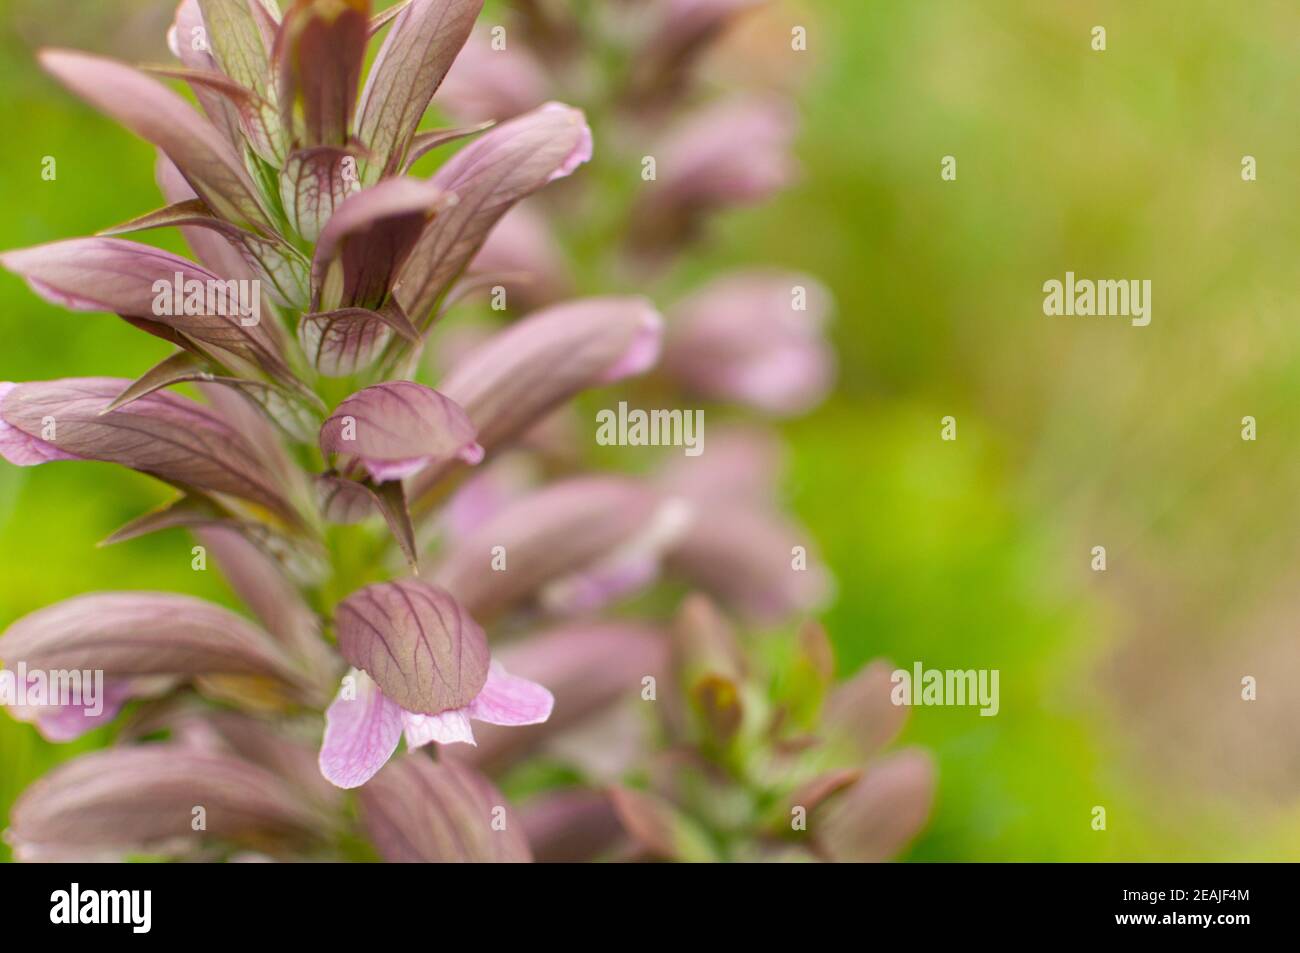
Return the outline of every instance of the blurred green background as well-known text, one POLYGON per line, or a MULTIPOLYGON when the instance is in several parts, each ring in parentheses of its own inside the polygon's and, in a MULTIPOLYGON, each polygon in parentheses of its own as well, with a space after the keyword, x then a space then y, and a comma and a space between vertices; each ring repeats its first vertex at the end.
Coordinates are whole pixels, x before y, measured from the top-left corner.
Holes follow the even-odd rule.
MULTIPOLYGON (((811 527, 837 579, 837 599, 826 615, 844 673, 881 654, 906 667, 1000 669, 1001 713, 988 719, 971 709, 917 709, 904 738, 934 750, 941 778, 934 821, 909 854, 915 860, 1300 859, 1300 651, 1296 621, 1300 466, 1300 339, 1291 314, 1300 291, 1296 109, 1300 102, 1300 8, 1288 1, 863 0, 779 5, 745 25, 720 60, 786 85, 800 71, 802 182, 770 205, 725 216, 688 270, 697 274, 752 263, 800 267, 820 277, 836 295, 840 385, 827 407, 784 428, 791 447, 788 502, 811 527), (1044 317, 1042 283, 1070 270, 1082 277, 1151 279, 1154 320, 1144 329, 1119 319, 1044 317), (808 25, 809 51, 773 69, 752 57, 765 36, 788 35, 791 23, 808 25), (1090 572, 1090 549, 1107 546, 1108 571, 1090 572), (1241 417, 1257 417, 1259 440, 1240 440, 1241 417), (1257 157, 1259 181, 1241 181, 1241 158, 1257 157), (957 417, 959 440, 939 440, 943 416, 957 417), (957 181, 940 181, 942 156, 957 157, 957 181), (1240 700, 1244 675, 1258 679, 1258 701, 1240 700), (1090 49, 1092 26, 1106 26, 1107 51, 1090 49), (1091 829, 1093 806, 1107 808, 1107 831, 1091 829)), ((63 44, 145 61, 163 60, 168 0, 3 0, 0 106, 7 128, 0 156, 0 248, 83 235, 157 206, 152 149, 83 107, 33 68, 34 45, 63 44), (45 155, 57 158, 57 181, 40 178, 45 155)), ((96 542, 168 494, 151 480, 106 465, 68 464, 32 469, 0 467, 0 627, 49 602, 97 588, 173 589, 229 601, 216 572, 191 572, 188 538, 170 532, 103 549, 96 542)), ((143 372, 169 349, 109 316, 67 313, 40 301, 10 274, 0 274, 0 381, 143 372)), ((101 737, 56 749, 27 727, 0 716, 0 820, 29 781, 101 737)))

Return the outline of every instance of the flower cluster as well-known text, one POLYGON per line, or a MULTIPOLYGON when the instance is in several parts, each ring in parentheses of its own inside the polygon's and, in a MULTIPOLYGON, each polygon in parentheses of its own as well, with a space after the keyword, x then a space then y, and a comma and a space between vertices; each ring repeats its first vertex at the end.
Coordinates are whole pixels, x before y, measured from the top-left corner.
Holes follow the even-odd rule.
MULTIPOLYGON (((655 744, 632 749, 642 753, 602 790, 573 786, 552 790, 525 805, 523 821, 539 860, 644 859, 687 861, 801 861, 876 862, 894 857, 929 816, 934 771, 928 755, 915 748, 880 757, 880 751, 901 729, 907 709, 891 704, 891 673, 884 663, 873 663, 846 682, 832 686, 833 653, 822 629, 806 623, 792 644, 783 639, 771 640, 767 659, 742 645, 729 622, 709 599, 696 595, 685 600, 670 636, 665 680, 659 687, 655 744)), ((583 755, 591 771, 603 770, 587 750, 583 755)))
POLYGON ((75 311, 111 313, 176 348, 145 375, 0 384, 0 456, 20 467, 65 460, 117 463, 169 483, 177 497, 114 533, 111 543, 178 526, 191 530, 257 620, 185 595, 93 592, 29 614, 0 636, 5 672, 102 671, 104 704, 94 713, 52 695, 8 709, 58 742, 114 721, 116 745, 67 763, 28 789, 6 835, 22 860, 147 854, 205 859, 381 857, 388 860, 517 860, 571 853, 679 858, 760 856, 770 848, 755 811, 711 821, 671 755, 685 744, 729 773, 735 796, 798 797, 828 818, 811 857, 889 857, 923 822, 931 780, 920 755, 862 773, 864 759, 893 733, 891 713, 854 704, 857 680, 830 694, 828 736, 874 740, 847 762, 790 736, 817 720, 826 665, 806 711, 790 718, 741 676, 758 644, 699 634, 729 629, 711 602, 688 598, 673 641, 664 630, 685 582, 748 621, 779 624, 818 606, 829 585, 802 529, 782 515, 770 482, 777 463, 749 425, 710 432, 708 454, 637 476, 592 469, 576 435, 575 397, 616 383, 665 400, 738 404, 761 416, 804 412, 826 394, 833 366, 822 332, 830 297, 812 278, 771 271, 735 272, 681 295, 664 319, 649 301, 673 287, 673 264, 704 232, 709 213, 765 197, 791 179, 789 107, 757 97, 692 107, 691 64, 748 1, 675 0, 603 11, 588 24, 552 5, 521 4, 512 23, 475 30, 483 0, 408 0, 376 14, 364 0, 184 0, 167 39, 179 65, 139 69, 79 52, 43 50, 40 64, 70 90, 156 147, 164 207, 95 235, 0 254, 40 297, 75 311), (511 808, 489 777, 536 755, 565 762, 581 783, 511 808), (594 155, 587 115, 558 98, 584 103, 614 168, 631 167, 643 186, 629 202, 600 174, 569 177, 594 155), (627 705, 665 687, 659 731, 628 725, 627 705), (177 227, 197 260, 117 236, 177 227), (698 682, 697 642, 725 641, 729 662, 698 682), (438 108, 462 125, 421 128, 438 87, 438 108), (362 848, 342 790, 357 787, 362 848), (576 275, 569 245, 588 249, 589 274, 576 275), (187 83, 198 111, 164 81, 187 83), (643 164, 627 144, 654 140, 643 164))

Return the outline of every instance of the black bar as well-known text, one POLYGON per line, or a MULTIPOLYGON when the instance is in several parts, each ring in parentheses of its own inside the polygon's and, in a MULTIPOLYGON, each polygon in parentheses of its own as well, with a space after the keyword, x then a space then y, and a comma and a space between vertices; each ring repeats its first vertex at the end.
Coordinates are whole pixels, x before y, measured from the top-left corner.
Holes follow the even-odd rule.
POLYGON ((1276 931, 1292 926, 1294 868, 1289 865, 1061 864, 966 864, 847 866, 730 866, 714 869, 667 865, 585 866, 446 866, 439 869, 394 865, 133 865, 8 865, 1 874, 6 942, 31 934, 55 938, 188 939, 206 944, 221 939, 372 940, 445 918, 453 930, 486 923, 488 932, 548 925, 556 942, 624 922, 627 929, 691 929, 703 920, 728 930, 761 929, 775 917, 832 934, 843 928, 866 938, 922 931, 927 941, 947 935, 967 938, 1120 935, 1130 933, 1181 940, 1203 935, 1220 942, 1260 928, 1276 931), (75 882, 82 902, 91 891, 149 891, 149 931, 137 933, 130 922, 106 925, 51 923, 62 891, 69 899, 75 882))

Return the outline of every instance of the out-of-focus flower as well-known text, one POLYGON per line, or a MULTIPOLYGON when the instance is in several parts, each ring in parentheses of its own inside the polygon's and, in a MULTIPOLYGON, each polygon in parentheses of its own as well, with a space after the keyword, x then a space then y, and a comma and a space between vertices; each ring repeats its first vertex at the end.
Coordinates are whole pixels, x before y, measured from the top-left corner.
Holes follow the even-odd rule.
POLYGON ((555 239, 544 218, 525 202, 516 207, 503 218, 490 234, 470 266, 471 273, 483 284, 490 280, 506 289, 510 306, 525 312, 549 304, 570 293, 572 282, 568 266, 559 253, 555 239))
POLYGON ((603 857, 616 858, 620 852, 630 853, 631 843, 609 797, 599 791, 580 789, 569 789, 539 796, 529 801, 521 810, 522 823, 534 857, 538 862, 583 862, 603 857))
POLYGON ((14 808, 6 836, 18 859, 26 861, 115 860, 134 854, 195 854, 194 806, 202 805, 205 841, 295 852, 308 847, 328 831, 330 819, 275 773, 237 756, 197 752, 179 744, 159 744, 90 753, 63 765, 30 787, 14 808))
POLYGON ((105 698, 88 700, 101 711, 89 714, 83 687, 75 703, 51 699, 26 716, 17 708, 14 713, 23 720, 35 720, 52 740, 68 741, 114 717, 128 699, 178 680, 233 676, 268 680, 284 696, 307 701, 312 700, 312 677, 269 635, 227 610, 191 597, 165 593, 122 593, 83 595, 37 611, 15 622, 0 638, 0 657, 7 670, 45 673, 64 671, 103 673, 105 698))
POLYGON ((444 560, 434 570, 433 578, 456 593, 475 614, 489 617, 524 599, 536 599, 544 608, 561 613, 590 612, 649 583, 657 575, 660 557, 676 543, 692 522, 693 511, 683 500, 664 497, 632 479, 612 477, 583 477, 557 482, 511 502, 451 546, 444 560), (494 558, 504 561, 505 570, 491 571, 494 558))
MULTIPOLYGON (((659 358, 663 319, 648 301, 634 297, 600 297, 557 304, 529 316, 492 337, 459 360, 439 384, 439 391, 463 408, 477 432, 477 442, 489 452, 519 436, 582 390, 612 383, 646 372, 659 358)), ((447 467, 429 466, 410 479, 408 498, 418 501, 447 476, 447 467)))
POLYGON ((662 0, 654 5, 655 24, 650 36, 638 52, 632 83, 632 96, 639 101, 654 101, 681 94, 690 81, 695 60, 713 45, 730 25, 743 14, 762 6, 762 0, 662 0))
POLYGON ((722 425, 710 432, 708 453, 695 458, 674 455, 666 459, 657 476, 656 483, 666 492, 704 501, 710 505, 728 500, 775 507, 777 503, 777 487, 785 465, 783 445, 773 431, 753 425, 722 425))
POLYGON ((436 862, 528 862, 532 857, 521 822, 510 813, 500 792, 484 777, 466 766, 432 761, 412 754, 390 762, 359 794, 363 826, 382 857, 391 863, 436 862))
POLYGON ((807 411, 819 403, 830 389, 834 356, 822 332, 829 310, 829 296, 817 282, 805 275, 757 272, 726 275, 699 290, 670 310, 663 367, 693 393, 712 399, 736 401, 775 415, 792 415, 807 411))
POLYGON ((772 860, 883 861, 902 851, 927 819, 933 798, 934 770, 928 755, 912 749, 877 757, 901 727, 906 709, 891 704, 888 669, 877 662, 844 684, 830 688, 833 660, 825 634, 807 625, 787 652, 780 674, 757 661, 774 653, 754 651, 737 639, 727 619, 705 599, 690 596, 683 605, 674 634, 672 677, 660 683, 658 705, 663 735, 659 751, 643 765, 648 784, 635 787, 619 784, 600 790, 573 788, 523 805, 525 821, 539 859, 557 859, 628 856, 677 861, 772 860), (621 822, 622 836, 607 822, 611 809, 621 822))
MULTIPOLYGON (((557 701, 551 717, 546 723, 515 729, 486 727, 478 733, 478 747, 449 749, 447 755, 487 769, 499 769, 569 731, 595 722, 606 723, 619 706, 646 704, 642 697, 647 678, 661 679, 667 670, 668 648, 663 630, 641 621, 570 621, 500 648, 498 655, 510 670, 549 686, 557 701)), ((623 760, 636 760, 640 750, 633 739, 625 747, 623 760)))
POLYGON ((504 48, 495 48, 489 30, 476 29, 459 53, 441 88, 438 104, 458 121, 469 122, 507 119, 533 108, 547 99, 550 82, 541 64, 519 42, 507 42, 504 48))
POLYGON ((635 213, 632 239, 637 247, 652 251, 679 243, 695 234, 704 218, 716 210, 751 204, 765 199, 791 182, 797 172, 791 149, 796 120, 788 103, 776 99, 744 98, 709 104, 674 128, 649 154, 656 159, 656 179, 646 183, 635 213))
POLYGON ((808 531, 779 511, 771 483, 779 470, 778 455, 771 441, 752 431, 722 431, 712 438, 711 451, 694 458, 673 458, 658 476, 657 483, 664 492, 675 494, 692 503, 695 518, 666 554, 665 569, 706 590, 751 620, 774 622, 808 613, 820 607, 830 594, 831 576, 818 559, 808 531))

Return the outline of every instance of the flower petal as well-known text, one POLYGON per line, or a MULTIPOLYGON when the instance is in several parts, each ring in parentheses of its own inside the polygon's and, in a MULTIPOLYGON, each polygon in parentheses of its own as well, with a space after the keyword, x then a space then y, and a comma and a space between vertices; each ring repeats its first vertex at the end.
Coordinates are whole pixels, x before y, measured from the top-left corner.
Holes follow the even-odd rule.
POLYGON ((324 454, 341 454, 361 461, 373 479, 379 482, 401 479, 429 464, 441 464, 454 459, 476 464, 482 457, 472 424, 458 405, 433 389, 410 381, 392 381, 365 388, 342 401, 320 429, 320 447, 324 454))
POLYGON ((656 482, 667 494, 684 496, 702 505, 710 505, 714 502, 743 501, 756 505, 773 505, 777 500, 777 482, 784 468, 783 447, 774 434, 766 428, 750 425, 725 425, 709 431, 709 452, 696 457, 671 456, 656 476, 656 482))
POLYGON ((814 559, 807 530, 791 522, 769 506, 716 500, 696 507, 696 518, 668 554, 666 567, 757 621, 771 622, 814 610, 826 600, 832 583, 829 573, 814 559), (807 567, 801 570, 792 564, 792 552, 796 546, 808 550, 807 567))
POLYGON ((644 372, 654 363, 663 322, 649 301, 636 297, 598 297, 560 304, 536 313, 502 331, 457 363, 440 387, 467 410, 486 447, 497 447, 584 389, 644 372))
POLYGON ((478 251, 492 227, 513 205, 555 179, 568 175, 592 156, 591 132, 581 111, 553 101, 515 119, 496 126, 455 154, 430 180, 457 198, 455 206, 443 212, 426 228, 399 279, 399 298, 417 326, 427 327, 435 303, 478 251))
POLYGON ((695 821, 686 815, 668 800, 652 792, 637 790, 615 785, 609 789, 609 797, 628 834, 644 850, 655 858, 688 862, 712 862, 718 859, 706 836, 695 821))
POLYGON ((443 190, 433 183, 406 178, 396 178, 350 195, 330 218, 320 234, 312 264, 313 311, 329 311, 345 307, 378 308, 387 300, 392 285, 431 217, 446 199, 443 190))
POLYGON ((408 712, 434 715, 468 705, 486 683, 489 657, 485 634, 466 610, 443 589, 412 578, 367 586, 346 598, 336 609, 336 626, 340 652, 349 663, 368 672, 386 695, 408 712))
POLYGON ((331 216, 357 188, 354 176, 350 177, 345 174, 345 163, 356 158, 345 149, 328 146, 319 146, 294 151, 287 159, 279 178, 281 199, 290 223, 306 241, 316 242, 331 216))
MULTIPOLYGON (((499 332, 461 359, 439 385, 439 390, 463 408, 476 429, 478 443, 491 451, 514 439, 584 389, 613 382, 648 369, 656 360, 663 319, 648 301, 638 297, 601 297, 558 304, 529 316, 499 332)), ((433 466, 415 477, 409 496, 414 501, 433 487, 446 473, 433 466)))
POLYGON ((277 91, 271 70, 269 40, 276 26, 259 0, 198 0, 204 22, 209 29, 208 40, 214 58, 224 74, 240 86, 252 92, 260 103, 260 108, 244 116, 243 130, 250 144, 261 158, 278 167, 285 154, 285 133, 277 106, 277 91))
POLYGON ((511 307, 526 312, 557 301, 568 294, 573 282, 569 266, 558 250, 558 243, 543 215, 524 202, 516 206, 502 218, 490 232, 469 268, 473 276, 486 275, 495 277, 506 290, 511 307))
MULTIPOLYGON (((206 406, 170 393, 156 391, 108 414, 100 412, 132 382, 113 378, 73 378, 64 380, 18 384, 0 396, 0 417, 7 427, 35 439, 49 434, 47 442, 73 457, 115 463, 153 475, 167 481, 231 495, 265 506, 290 522, 300 519, 285 497, 283 487, 241 433, 206 406)), ((14 445, 14 435, 5 430, 4 446, 14 445)))
POLYGON ((308 662, 314 671, 325 672, 338 660, 321 639, 319 619, 287 576, 284 564, 273 558, 235 529, 227 526, 215 525, 197 529, 196 536, 215 560, 230 586, 273 636, 294 656, 308 662))
POLYGON ((655 7, 656 27, 639 51, 637 69, 640 86, 667 85, 681 85, 683 78, 688 75, 693 60, 709 48, 710 44, 726 30, 730 22, 743 13, 761 5, 764 0, 666 0, 655 7))
POLYGON ((605 720, 611 707, 621 703, 639 705, 644 677, 664 678, 667 672, 667 640, 664 633, 653 627, 629 622, 581 622, 541 632, 506 647, 498 653, 504 668, 548 687, 556 702, 548 722, 528 727, 498 727, 480 724, 476 732, 478 747, 449 749, 448 754, 484 767, 500 768, 529 752, 535 752, 541 740, 598 719, 605 720))
POLYGON ((253 301, 243 286, 230 287, 224 279, 191 261, 145 244, 114 238, 96 237, 61 241, 0 254, 0 264, 24 278, 35 292, 50 302, 78 311, 106 311, 169 328, 198 342, 215 346, 251 361, 271 373, 286 373, 280 349, 267 323, 261 320, 260 301, 253 301), (199 288, 197 301, 191 292, 199 288))
POLYGON ((811 813, 810 831, 822 852, 836 862, 868 863, 886 861, 900 852, 924 825, 929 815, 935 791, 935 766, 929 755, 922 750, 904 750, 870 766, 855 784, 830 796, 811 813))
POLYGON ((658 159, 658 178, 644 189, 633 212, 630 239, 635 246, 651 251, 675 245, 692 235, 702 217, 713 210, 760 202, 794 179, 795 164, 790 151, 796 125, 789 104, 774 99, 743 98, 708 105, 679 125, 666 139, 650 150, 658 159))
POLYGON ((264 406, 259 405, 247 391, 214 383, 199 383, 196 387, 217 417, 227 422, 245 437, 263 465, 275 472, 285 474, 287 483, 300 495, 305 495, 309 487, 308 478, 300 473, 284 444, 279 430, 267 417, 264 406))
MULTIPOLYGON (((168 47, 187 69, 217 72, 217 65, 209 50, 207 39, 207 29, 197 0, 183 0, 178 6, 174 22, 167 34, 168 47)), ((241 143, 239 118, 233 105, 218 93, 200 84, 195 84, 192 88, 209 119, 238 150, 241 143)))
POLYGON ((705 675, 720 675, 733 682, 740 682, 745 675, 746 663, 744 652, 728 619, 708 597, 698 593, 691 593, 681 602, 673 628, 672 658, 680 680, 690 683, 705 675))
POLYGON ((441 862, 530 862, 531 857, 522 823, 501 794, 486 778, 470 767, 448 761, 436 762, 422 754, 414 753, 393 761, 359 793, 362 823, 383 859, 392 863, 441 862))
POLYGON ((402 734, 402 710, 396 703, 386 697, 375 683, 363 672, 352 668, 348 677, 355 680, 355 696, 348 698, 342 691, 326 712, 326 726, 319 758, 320 769, 323 776, 338 787, 353 788, 363 785, 381 769, 395 751, 402 734))
MULTIPOLYGON (((217 276, 227 279, 238 279, 249 280, 258 276, 258 272, 232 241, 220 232, 209 228, 181 225, 180 230, 195 257, 217 276)), ((155 178, 162 194, 171 204, 198 198, 196 194, 168 156, 159 149, 155 166, 155 178)))
POLYGON ((403 723, 406 742, 409 749, 415 749, 433 742, 445 745, 459 743, 476 744, 470 722, 469 707, 448 710, 436 715, 403 712, 403 723))
POLYGON ((353 374, 370 366, 383 352, 395 331, 409 340, 417 339, 417 333, 401 312, 386 306, 382 311, 359 308, 344 308, 329 312, 306 314, 300 321, 298 331, 299 342, 315 368, 326 376, 337 377, 353 374))
POLYGON ((495 47, 491 32, 485 26, 475 29, 460 51, 439 92, 439 108, 461 121, 501 120, 510 118, 538 106, 546 99, 545 93, 550 83, 543 66, 519 42, 511 42, 503 49, 495 47))
POLYGON ((567 788, 541 794, 529 799, 521 808, 522 819, 532 851, 538 862, 587 862, 610 853, 625 836, 624 828, 607 796, 602 792, 580 788, 567 788))
POLYGON ((695 393, 711 398, 739 401, 771 414, 790 415, 810 410, 825 397, 832 381, 833 354, 822 330, 830 305, 828 292, 810 276, 790 273, 740 272, 716 280, 677 306, 669 317, 664 368, 695 393))
POLYGON ((130 680, 104 680, 102 704, 99 713, 93 713, 84 705, 59 705, 46 707, 36 713, 35 720, 42 737, 51 742, 62 743, 73 741, 85 734, 110 722, 116 717, 133 693, 130 680))
POLYGON ((467 708, 469 716, 476 720, 498 725, 519 725, 538 724, 548 720, 554 705, 554 697, 545 687, 529 680, 512 675, 498 662, 493 661, 490 666, 487 680, 483 688, 467 708))
POLYGON ((396 17, 377 55, 360 98, 358 136, 375 157, 363 166, 362 182, 370 184, 400 168, 411 140, 435 92, 469 34, 482 6, 482 0, 414 0, 396 17))
POLYGON ((847 680, 834 687, 825 701, 822 716, 822 725, 824 733, 851 746, 861 758, 871 757, 897 736, 906 721, 909 710, 906 705, 894 705, 890 696, 895 685, 891 677, 895 667, 882 660, 874 660, 847 680))
POLYGON ((325 820, 303 797, 273 773, 235 756, 194 751, 179 744, 153 744, 94 752, 61 765, 27 789, 12 810, 8 835, 18 859, 29 861, 119 858, 129 852, 187 853, 210 843, 228 841, 256 844, 264 850, 288 841, 304 842, 318 837, 325 820), (195 805, 205 807, 205 829, 197 833, 193 827, 195 805))
POLYGON ((682 498, 668 498, 661 501, 648 522, 616 547, 575 572, 547 583, 540 595, 541 603, 554 614, 581 614, 594 612, 614 601, 647 587, 658 578, 661 558, 685 533, 694 520, 694 507, 682 498))
POLYGON ((573 478, 551 484, 510 503, 447 551, 433 578, 456 594, 472 613, 489 615, 530 596, 538 596, 546 584, 596 568, 651 529, 663 501, 655 492, 629 478, 604 476, 573 478), (507 555, 509 571, 491 571, 494 548, 501 547, 507 555))
POLYGON ((376 502, 372 492, 364 483, 331 474, 324 474, 317 478, 316 487, 318 504, 323 517, 330 522, 345 525, 359 523, 376 513, 376 502))
MULTIPOLYGON (((83 459, 11 425, 0 416, 0 457, 17 466, 33 466, 49 462, 83 459)), ((0 382, 0 406, 8 394, 19 385, 12 382, 0 382)))
POLYGON ((273 62, 278 84, 277 93, 284 127, 295 131, 294 139, 306 145, 342 146, 347 142, 369 31, 369 0, 317 0, 309 3, 295 3, 285 14, 273 47, 273 62), (299 106, 302 118, 302 130, 294 129, 299 106))
POLYGON ((166 674, 188 676, 224 674, 268 675, 295 685, 301 680, 294 665, 271 637, 248 621, 223 608, 200 599, 171 593, 133 592, 108 592, 83 595, 42 608, 17 620, 0 637, 0 659, 10 668, 23 661, 30 670, 101 670, 111 677, 166 674))
POLYGON ((219 217, 241 227, 250 227, 270 235, 275 233, 256 188, 236 150, 211 123, 202 118, 176 93, 131 67, 104 58, 71 51, 49 49, 38 54, 42 66, 75 93, 141 137, 163 149, 195 191, 219 217))
MULTIPOLYGON (((687 119, 661 146, 663 176, 658 180, 657 200, 723 206, 741 204, 762 200, 789 182, 794 173, 790 151, 795 125, 790 104, 774 99, 744 98, 714 103, 687 119), (735 143, 745 142, 745 150, 736 150, 735 143)), ((648 191, 646 201, 655 201, 648 191)))

